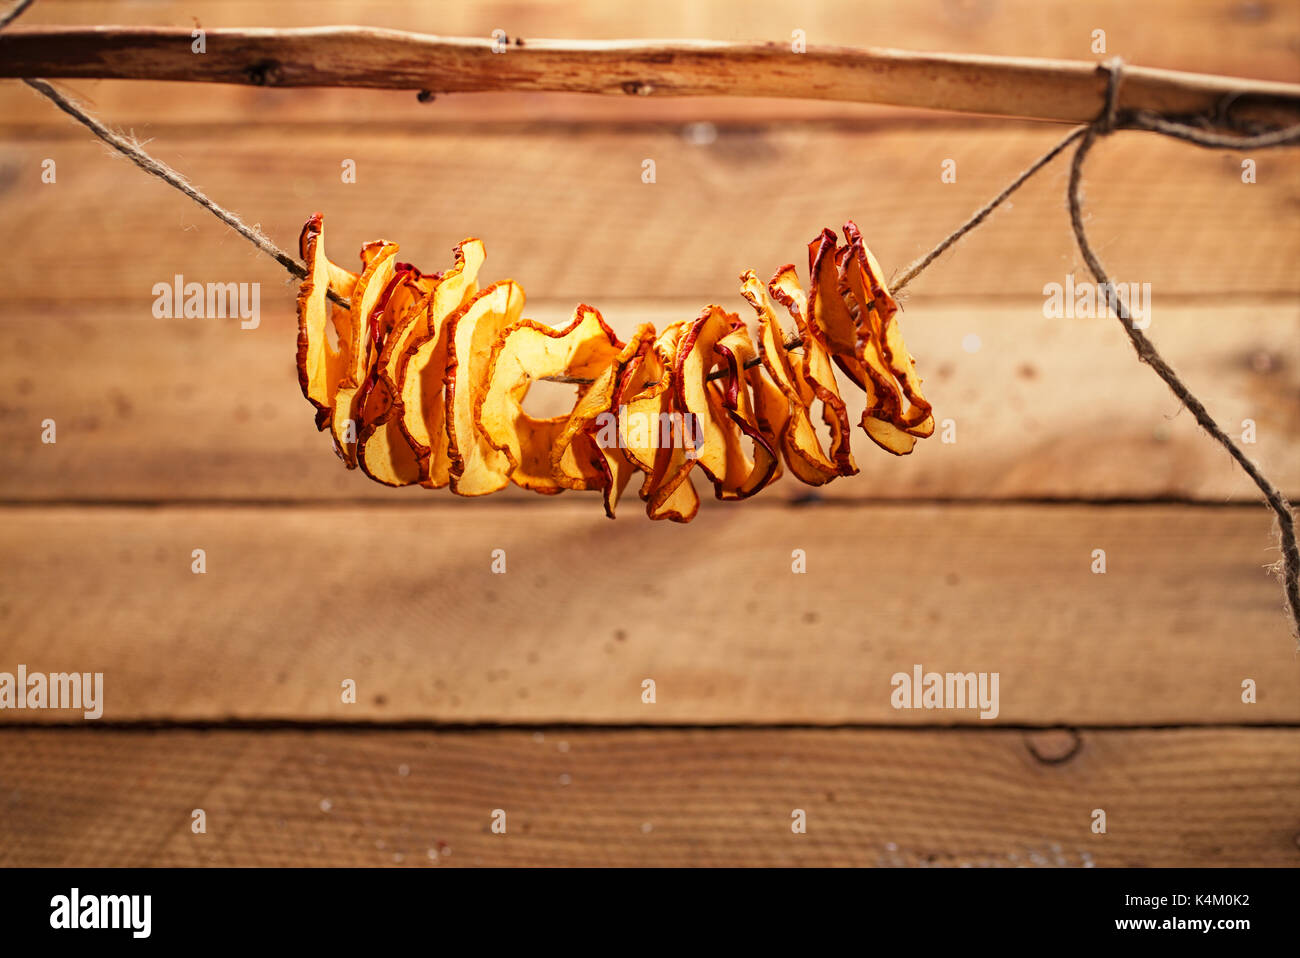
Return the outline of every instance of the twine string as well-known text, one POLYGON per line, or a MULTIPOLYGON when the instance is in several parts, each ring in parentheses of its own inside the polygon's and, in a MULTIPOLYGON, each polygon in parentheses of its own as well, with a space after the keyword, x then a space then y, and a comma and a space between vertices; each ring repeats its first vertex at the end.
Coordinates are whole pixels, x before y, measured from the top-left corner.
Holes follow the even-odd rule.
MULTIPOLYGON (((1203 405, 1161 355, 1143 331, 1134 325, 1129 309, 1119 297, 1109 294, 1115 287, 1087 238, 1082 211, 1081 186, 1083 163, 1098 138, 1118 129, 1118 92, 1122 78, 1122 62, 1117 58, 1103 65, 1108 74, 1106 107, 1100 119, 1087 127, 1072 159, 1067 193, 1072 227, 1079 250, 1100 289, 1108 292, 1105 300, 1115 313, 1142 363, 1149 365, 1193 416, 1200 427, 1226 449, 1261 491, 1279 526, 1283 586, 1293 637, 1300 640, 1300 549, 1297 545, 1294 511, 1284 495, 1264 476, 1258 467, 1219 426, 1203 405)), ((1139 115, 1123 123, 1123 127, 1156 131, 1207 147, 1265 148, 1300 143, 1300 125, 1251 137, 1224 137, 1151 116, 1139 115)))
MULTIPOLYGON (((1069 146, 1078 141, 1071 164, 1067 196, 1074 236, 1082 257, 1100 288, 1109 291, 1115 288, 1088 240, 1083 222, 1081 188, 1083 162, 1098 139, 1120 130, 1144 130, 1212 149, 1264 149, 1300 144, 1300 125, 1246 135, 1226 135, 1146 111, 1123 112, 1118 103, 1123 77, 1123 62, 1117 58, 1098 66, 1108 76, 1103 109, 1095 120, 1076 129, 1035 160, 995 196, 903 272, 893 289, 900 292, 960 239, 979 226, 1018 189, 1069 146)), ((1225 448, 1263 494, 1278 523, 1281 553, 1280 572, 1292 634, 1300 642, 1300 547, 1297 543, 1294 514, 1288 501, 1216 422, 1142 331, 1134 327, 1129 309, 1117 296, 1106 295, 1107 306, 1115 311, 1141 362, 1151 366, 1208 435, 1225 448)), ((136 141, 113 131, 44 80, 28 78, 23 81, 146 172, 168 183, 228 225, 300 280, 308 275, 307 267, 233 212, 217 204, 174 169, 147 153, 136 141)), ((556 376, 546 378, 563 383, 588 384, 590 379, 556 376)), ((344 308, 350 308, 349 301, 330 289, 328 298, 344 308)), ((787 349, 797 349, 803 342, 798 338, 784 344, 787 349)), ((762 360, 752 359, 744 367, 756 367, 762 360)), ((1225 106, 1236 100, 1236 95, 1227 96, 1225 106)), ((726 375, 721 369, 709 378, 726 375)))
POLYGON ((34 0, 19 0, 10 9, 3 14, 0 14, 0 30, 2 30, 24 13, 34 2, 34 0))
MULTIPOLYGON (((128 158, 146 172, 166 182, 209 211, 283 266, 290 274, 302 280, 308 276, 308 268, 277 245, 256 226, 248 224, 237 214, 217 204, 173 168, 149 154, 133 139, 111 130, 79 105, 56 90, 44 80, 27 78, 24 82, 52 101, 56 107, 85 126, 100 139, 128 158)), ((331 299, 342 306, 349 307, 348 301, 330 289, 331 299)))
POLYGON ((969 232, 984 222, 987 217, 1029 179, 1082 135, 1088 127, 1078 127, 1031 164, 998 194, 968 218, 965 222, 909 267, 893 287, 894 292, 901 291, 939 256, 969 232))

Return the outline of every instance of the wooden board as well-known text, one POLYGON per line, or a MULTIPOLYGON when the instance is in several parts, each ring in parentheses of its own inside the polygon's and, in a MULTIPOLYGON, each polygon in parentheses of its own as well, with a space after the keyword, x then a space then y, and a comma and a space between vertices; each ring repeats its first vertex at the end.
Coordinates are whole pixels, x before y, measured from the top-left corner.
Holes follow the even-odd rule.
MULTIPOLYGON (((1043 506, 819 506, 798 508, 710 503, 689 527, 602 517, 598 504, 548 500, 514 507, 481 502, 454 508, 7 508, 0 523, 2 670, 104 672, 104 721, 166 720, 427 721, 466 723, 786 723, 991 724, 972 710, 897 710, 891 705, 892 675, 911 671, 999 672, 999 723, 1109 725, 1295 722, 1300 718, 1295 647, 1282 616, 1280 588, 1263 567, 1278 557, 1264 508, 1043 506), (1257 684, 1258 704, 1242 704, 1245 679, 1257 684), (192 550, 205 549, 205 574, 192 573, 192 550), (1096 548, 1106 551, 1106 574, 1091 573, 1096 548), (492 573, 493 550, 503 550, 505 574, 492 573), (794 573, 794 550, 804 550, 807 574, 794 573), (344 681, 355 681, 356 703, 343 702, 344 681), (653 705, 642 701, 646 678, 657 686, 653 705)), ((0 722, 84 722, 77 711, 0 711, 0 722)))
MULTIPOLYGON (((769 278, 784 262, 807 268, 807 243, 823 229, 855 219, 887 273, 895 275, 931 248, 1061 137, 1058 128, 882 128, 845 131, 788 127, 721 130, 713 142, 697 146, 674 130, 577 132, 550 128, 469 136, 388 132, 373 135, 333 130, 158 131, 148 149, 291 250, 307 217, 324 211, 330 250, 339 262, 354 265, 361 243, 383 236, 402 244, 403 255, 431 270, 450 262, 450 247, 470 234, 485 240, 488 276, 518 279, 532 298, 612 308, 613 300, 673 299, 740 304, 737 276, 748 267, 769 278), (956 162, 956 184, 940 180, 945 159, 956 162), (341 182, 346 159, 356 163, 356 183, 341 182), (645 160, 654 161, 654 183, 642 182, 645 160)), ((54 282, 50 270, 18 268, 9 277, 7 299, 70 307, 116 299, 147 321, 155 286, 179 273, 194 282, 261 282, 267 304, 286 273, 192 201, 118 157, 82 129, 68 125, 65 136, 11 139, 0 145, 6 214, 0 237, 21 263, 61 264, 68 280, 54 282), (56 161, 57 182, 41 183, 44 160, 56 161)), ((1284 295, 1293 303, 1300 288, 1300 161, 1293 150, 1258 154, 1255 185, 1241 183, 1241 159, 1138 133, 1124 133, 1097 147, 1086 168, 1087 209, 1092 240, 1116 281, 1149 283, 1156 304, 1191 298, 1284 295)), ((1042 301, 1044 286, 1083 270, 1063 203, 1068 164, 1061 158, 908 288, 913 297, 951 297, 968 308, 1007 298, 1042 301)))
MULTIPOLYGON (((453 35, 488 37, 497 28, 513 37, 616 39, 630 36, 792 42, 794 30, 803 30, 808 45, 885 46, 905 49, 1097 60, 1116 55, 1139 65, 1290 81, 1300 75, 1300 11, 1294 5, 1242 3, 1232 0, 1154 0, 1140 4, 1114 0, 1087 3, 926 0, 900 4, 886 0, 837 0, 795 7, 773 0, 700 4, 689 0, 653 3, 630 13, 624 6, 595 0, 519 3, 508 0, 475 3, 336 0, 293 0, 271 4, 240 0, 204 4, 201 10, 179 2, 115 2, 110 9, 93 0, 37 3, 14 27, 106 23, 218 27, 359 24, 453 35), (1094 51, 1095 30, 1105 30, 1106 53, 1094 51)), ((267 123, 336 120, 351 113, 372 121, 434 124, 533 119, 651 122, 689 118, 735 121, 774 115, 783 118, 880 116, 887 111, 853 105, 724 99, 677 101, 653 97, 507 96, 443 96, 434 104, 417 103, 413 94, 377 94, 345 90, 292 93, 269 90, 196 90, 191 84, 71 83, 122 124, 137 126, 156 121, 267 123)), ((0 85, 0 122, 50 124, 54 115, 16 84, 0 85)))
MULTIPOLYGON (((289 290, 267 286, 260 328, 241 331, 237 320, 161 320, 122 308, 24 306, 0 319, 0 330, 12 348, 0 351, 0 380, 11 385, 0 405, 0 443, 6 451, 0 477, 0 498, 11 501, 361 500, 417 506, 447 502, 450 493, 383 487, 343 467, 314 425, 293 369, 294 321, 289 290), (42 444, 43 421, 55 420, 57 443, 42 444)), ((1047 319, 1039 302, 962 307, 919 298, 901 320, 940 422, 953 421, 907 457, 895 458, 877 449, 855 425, 853 443, 860 474, 814 490, 787 474, 760 499, 790 500, 813 494, 836 499, 1190 498, 1218 502, 1259 498, 1249 479, 1195 424, 1150 369, 1138 363, 1116 319, 1047 319), (977 352, 967 352, 969 335, 980 339, 977 352)), ((1300 490, 1300 367, 1289 359, 1300 352, 1300 308, 1293 303, 1234 304, 1227 307, 1164 305, 1153 296, 1152 336, 1229 431, 1240 438, 1244 421, 1254 420, 1256 443, 1244 447, 1275 481, 1294 494, 1300 490)), ((697 313, 700 301, 614 303, 604 314, 624 336, 643 320, 664 326, 697 313)), ((533 414, 558 414, 572 408, 573 387, 539 383, 528 399, 533 414)), ((567 323, 571 305, 540 302, 527 311, 545 322, 567 323)), ((860 418, 862 393, 846 388, 852 422, 860 418)), ((753 313, 735 294, 722 299, 732 309, 753 313)), ((494 499, 534 497, 515 489, 494 499)))
POLYGON ((1085 731, 1072 758, 1044 763, 1041 741, 1017 731, 594 731, 590 730, 427 732, 0 732, 0 781, 5 782, 5 814, 0 817, 0 865, 83 866, 297 865, 414 866, 1063 866, 1294 866, 1300 800, 1300 730, 1085 731), (1106 811, 1106 835, 1090 832, 1093 809, 1106 811), (807 834, 790 831, 794 809, 806 812, 807 834), (206 813, 206 834, 191 832, 193 809, 206 813), (495 809, 505 811, 506 834, 489 831, 495 809))
MULTIPOLYGON (((828 501, 789 506, 806 489, 790 479, 746 505, 708 502, 688 528, 649 523, 632 507, 610 524, 590 498, 457 500, 443 493, 385 490, 341 468, 312 426, 292 368, 292 287, 278 269, 188 201, 120 159, 18 82, 0 83, 0 240, 9 254, 0 349, 0 671, 104 671, 105 717, 98 725, 62 712, 0 711, 0 865, 592 865, 1296 865, 1299 809, 1297 661, 1269 566, 1278 553, 1255 492, 1133 355, 1114 319, 1045 319, 1043 285, 1084 275, 1064 212, 1066 161, 1060 159, 909 289, 905 327, 940 418, 955 422, 957 442, 930 441, 901 461, 856 444, 862 475, 823 490, 828 501), (926 670, 999 672, 1000 714, 892 709, 890 677, 918 663, 926 670), (262 324, 152 319, 153 285, 181 273, 190 281, 261 283, 262 324), (1200 505, 1085 503, 1145 498, 1198 500, 1200 505), (793 808, 808 811, 808 834, 790 833, 793 808), (489 831, 494 808, 508 811, 508 835, 489 831), (1108 811, 1108 835, 1088 830, 1096 807, 1108 811), (58 443, 39 443, 43 419, 57 420, 58 443), (359 683, 356 704, 339 701, 343 678, 359 683), (809 575, 791 573, 793 550, 806 550, 809 575), (207 812, 207 835, 190 833, 193 809, 207 812), (505 550, 506 575, 489 572, 493 549, 505 550), (1107 574, 1092 574, 1093 549, 1106 550, 1107 574), (57 161, 57 183, 41 183, 43 160, 57 161), (205 549, 206 574, 191 573, 193 549, 205 549)), ((822 102, 545 95, 438 96, 341 90, 289 91, 124 82, 61 83, 288 248, 309 212, 325 210, 337 259, 381 235, 433 269, 466 234, 487 240, 490 278, 513 276, 529 290, 531 315, 559 323, 578 300, 598 305, 618 330, 690 317, 710 301, 741 312, 736 274, 802 262, 808 238, 853 216, 890 274, 925 252, 1063 134, 1062 128, 822 102), (357 161, 357 183, 340 182, 342 160, 357 161)), ((659 3, 632 8, 600 2, 220 2, 41 0, 18 22, 309 26, 352 22, 453 34, 597 38, 662 36, 809 42, 1089 59, 1094 29, 1129 63, 1291 81, 1300 76, 1300 6, 1216 0, 998 2, 659 3)), ((1299 164, 1292 150, 1241 157, 1124 133, 1097 147, 1086 174, 1091 237, 1116 280, 1152 283, 1153 337, 1231 433, 1256 422, 1250 453, 1288 492, 1300 492, 1299 164), (1257 162, 1257 184, 1240 181, 1245 158, 1257 162)))

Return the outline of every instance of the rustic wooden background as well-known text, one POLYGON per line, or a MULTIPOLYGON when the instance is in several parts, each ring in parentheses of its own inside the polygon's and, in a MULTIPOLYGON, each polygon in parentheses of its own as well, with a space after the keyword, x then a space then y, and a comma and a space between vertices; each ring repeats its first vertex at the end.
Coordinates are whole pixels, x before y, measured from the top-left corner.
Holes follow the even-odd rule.
MULTIPOLYGON (((459 502, 443 493, 384 489, 342 469, 319 434, 294 379, 292 289, 276 266, 179 195, 120 160, 16 81, 0 85, 0 240, 7 254, 0 357, 0 670, 105 672, 105 718, 92 724, 59 712, 0 712, 0 863, 10 865, 316 864, 495 865, 1288 865, 1300 863, 1300 667, 1267 566, 1278 553, 1254 489, 1133 355, 1114 319, 1044 319, 1042 285, 1085 274, 1068 231, 1061 161, 912 285, 903 322, 939 415, 957 423, 957 443, 928 442, 902 461, 857 445, 862 474, 813 496, 791 479, 749 504, 707 503, 692 526, 652 524, 632 508, 612 524, 587 497, 459 502), (1001 672, 1001 715, 892 710, 888 676, 912 667, 1001 672), (151 286, 178 273, 193 281, 262 283, 262 324, 151 318, 151 286), (1090 833, 1091 809, 1107 809, 1108 834, 1090 833), (491 550, 506 549, 508 574, 490 574, 491 550), (808 811, 808 834, 791 834, 793 808, 808 811), (495 808, 508 811, 507 836, 488 829, 495 808), (809 575, 790 574, 796 548, 807 550, 809 575), (357 704, 339 702, 342 679, 357 681, 357 704), (57 420, 58 444, 39 442, 45 418, 57 420), (1107 550, 1108 574, 1090 574, 1095 548, 1107 550), (194 548, 207 550, 207 574, 190 573, 194 548), (657 704, 640 702, 645 677, 657 681, 657 704), (207 834, 190 832, 194 808, 206 810, 207 834), (45 158, 57 161, 57 183, 40 183, 45 158), (1257 682, 1258 703, 1241 702, 1242 680, 1257 682)), ((311 211, 325 210, 335 256, 382 235, 430 270, 467 234, 486 240, 488 277, 521 281, 537 318, 559 322, 578 300, 597 305, 619 329, 691 316, 707 301, 742 309, 735 276, 796 261, 819 228, 856 218, 888 271, 920 255, 1062 133, 1054 126, 826 103, 489 95, 416 100, 414 92, 286 91, 122 82, 60 83, 287 246, 311 211), (357 161, 357 184, 340 183, 342 160, 357 161), (942 160, 957 160, 958 182, 940 182, 942 160), (641 183, 642 159, 656 160, 657 183, 641 183)), ((106 23, 237 26, 365 23, 458 35, 768 39, 974 52, 1088 58, 1093 29, 1130 63, 1294 81, 1300 78, 1300 6, 1259 0, 849 2, 463 3, 41 0, 17 25, 106 23)), ((1098 146, 1086 172, 1092 237, 1116 279, 1153 284, 1153 337, 1229 430, 1257 422, 1252 454, 1291 495, 1300 494, 1300 159, 1293 150, 1256 155, 1258 183, 1241 183, 1241 157, 1125 133, 1098 146)))

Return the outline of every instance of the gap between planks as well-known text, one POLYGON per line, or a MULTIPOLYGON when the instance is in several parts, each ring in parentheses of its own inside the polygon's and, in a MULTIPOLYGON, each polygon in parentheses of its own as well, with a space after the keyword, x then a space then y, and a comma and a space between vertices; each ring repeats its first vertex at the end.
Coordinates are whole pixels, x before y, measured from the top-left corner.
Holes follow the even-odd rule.
POLYGON ((892 724, 885 722, 704 722, 626 723, 558 721, 517 722, 505 721, 462 722, 430 720, 314 720, 229 718, 225 719, 178 720, 163 719, 70 721, 65 723, 10 721, 0 722, 0 734, 10 731, 32 731, 56 734, 68 732, 144 734, 180 732, 215 732, 252 733, 289 731, 343 733, 416 732, 475 733, 593 731, 605 732, 762 731, 1003 731, 1033 734, 1132 731, 1300 729, 1300 719, 1289 722, 1266 721, 1234 723, 1219 721, 1164 723, 1045 723, 1041 724, 970 722, 892 724))

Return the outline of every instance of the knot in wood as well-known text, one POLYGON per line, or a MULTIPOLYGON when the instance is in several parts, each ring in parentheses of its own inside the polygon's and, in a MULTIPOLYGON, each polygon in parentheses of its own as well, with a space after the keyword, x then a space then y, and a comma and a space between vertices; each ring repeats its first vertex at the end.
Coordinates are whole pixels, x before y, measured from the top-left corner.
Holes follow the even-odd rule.
POLYGON ((252 85, 261 86, 278 86, 283 77, 281 64, 273 58, 259 61, 249 66, 245 71, 252 85))

